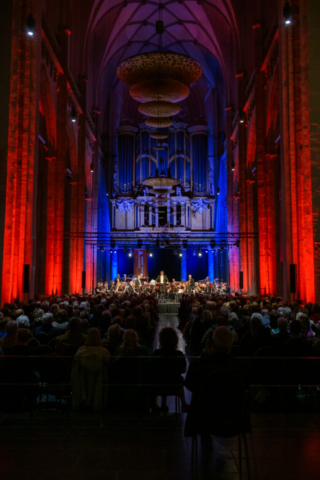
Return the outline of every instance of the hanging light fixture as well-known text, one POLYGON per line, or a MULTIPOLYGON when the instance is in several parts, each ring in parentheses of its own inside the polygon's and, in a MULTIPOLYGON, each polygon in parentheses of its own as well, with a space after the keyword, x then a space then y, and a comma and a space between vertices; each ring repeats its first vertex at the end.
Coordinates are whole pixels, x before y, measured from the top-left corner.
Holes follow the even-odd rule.
POLYGON ((239 122, 240 124, 244 124, 246 120, 246 115, 244 111, 242 110, 239 114, 239 122))
POLYGON ((35 31, 35 20, 32 14, 29 14, 26 24, 27 28, 27 33, 29 36, 33 36, 35 31))
POLYGON ((198 247, 197 252, 199 257, 203 256, 202 255, 202 253, 200 247, 198 247))
POLYGON ((75 108, 73 107, 71 111, 71 120, 74 124, 77 120, 77 112, 75 108))
POLYGON ((283 9, 283 13, 285 20, 285 24, 287 25, 291 24, 292 20, 292 8, 289 2, 286 2, 286 3, 283 9))
POLYGON ((220 193, 220 190, 219 185, 216 190, 217 195, 221 194, 220 193))
POLYGON ((231 170, 234 171, 235 169, 235 163, 233 160, 231 163, 231 170))
POLYGON ((94 166, 93 162, 91 162, 90 166, 90 170, 92 174, 94 171, 94 166))

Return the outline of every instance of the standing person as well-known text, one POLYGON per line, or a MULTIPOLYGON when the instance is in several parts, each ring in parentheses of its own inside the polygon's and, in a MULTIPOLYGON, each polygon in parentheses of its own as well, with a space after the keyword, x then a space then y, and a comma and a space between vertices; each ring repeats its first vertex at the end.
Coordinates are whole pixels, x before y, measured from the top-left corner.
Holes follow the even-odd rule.
POLYGON ((117 286, 120 282, 121 284, 121 278, 119 273, 118 272, 117 276, 114 281, 116 285, 117 286))
POLYGON ((166 283, 170 282, 169 281, 168 278, 164 273, 164 271, 160 271, 160 276, 159 274, 156 280, 156 283, 158 283, 160 287, 160 298, 164 298, 166 289, 165 291, 166 283))
POLYGON ((195 283, 194 278, 193 280, 191 273, 189 276, 188 274, 188 279, 186 288, 189 295, 190 295, 195 288, 195 283))
POLYGON ((142 275, 140 274, 139 273, 138 277, 135 282, 135 289, 138 294, 140 294, 142 289, 142 284, 141 279, 142 275))

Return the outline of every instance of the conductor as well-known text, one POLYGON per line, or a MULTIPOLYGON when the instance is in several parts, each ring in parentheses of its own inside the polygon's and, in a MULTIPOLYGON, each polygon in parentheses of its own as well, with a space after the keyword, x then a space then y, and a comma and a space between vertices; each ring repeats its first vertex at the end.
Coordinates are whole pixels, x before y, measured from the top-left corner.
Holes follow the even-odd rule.
POLYGON ((168 284, 168 279, 166 275, 164 275, 164 271, 161 271, 157 278, 156 279, 156 283, 158 283, 160 288, 159 290, 160 296, 160 298, 164 298, 165 294, 165 287, 167 282, 168 284))

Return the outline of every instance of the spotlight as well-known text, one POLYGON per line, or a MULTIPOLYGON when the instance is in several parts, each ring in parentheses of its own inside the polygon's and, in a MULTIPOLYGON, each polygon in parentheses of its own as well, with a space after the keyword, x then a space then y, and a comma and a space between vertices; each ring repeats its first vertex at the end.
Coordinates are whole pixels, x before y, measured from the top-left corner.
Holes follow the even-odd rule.
POLYGON ((71 111, 71 120, 74 124, 77 120, 77 112, 75 108, 73 107, 71 111))
POLYGON ((283 9, 283 13, 285 20, 285 24, 287 25, 291 24, 292 18, 292 8, 288 1, 286 3, 283 9))
POLYGON ((220 193, 220 190, 219 185, 216 190, 217 195, 221 194, 220 193))
POLYGON ((32 14, 30 14, 27 19, 26 26, 27 24, 27 33, 29 36, 33 36, 35 31, 35 22, 34 18, 32 14))
POLYGON ((103 252, 105 251, 105 248, 102 246, 99 247, 102 253, 103 252))
POLYGON ((138 244, 138 248, 141 248, 142 246, 142 241, 140 238, 137 243, 138 244))
POLYGON ((109 196, 109 191, 107 187, 106 192, 106 196, 109 196))
POLYGON ((201 258, 202 254, 200 247, 198 247, 197 254, 198 252, 198 256, 200 256, 201 258))
POLYGON ((239 114, 239 123, 244 124, 246 119, 246 113, 243 111, 242 110, 239 114))
POLYGON ((215 240, 211 240, 210 245, 211 249, 214 249, 216 245, 215 240))
POLYGON ((128 255, 130 257, 132 257, 132 251, 130 248, 128 255))
POLYGON ((113 239, 111 239, 110 243, 111 249, 114 249, 115 247, 115 240, 113 239))
POLYGON ((153 257, 153 252, 151 251, 149 251, 149 257, 153 257))
POLYGON ((234 171, 235 169, 235 163, 236 162, 232 161, 231 166, 231 170, 234 171))
POLYGON ((187 240, 183 240, 183 248, 186 249, 187 248, 187 244, 188 244, 187 240))
POLYGON ((94 171, 94 166, 93 161, 90 165, 90 170, 92 174, 94 171))
POLYGON ((182 257, 183 255, 181 248, 179 251, 179 256, 182 257))

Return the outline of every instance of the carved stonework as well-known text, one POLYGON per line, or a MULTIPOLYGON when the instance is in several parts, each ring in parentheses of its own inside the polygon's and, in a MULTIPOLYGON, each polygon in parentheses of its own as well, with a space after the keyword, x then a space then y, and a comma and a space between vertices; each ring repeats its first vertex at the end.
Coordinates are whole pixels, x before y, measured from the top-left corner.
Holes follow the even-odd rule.
POLYGON ((116 201, 116 206, 119 210, 121 213, 125 213, 126 214, 130 212, 135 202, 133 199, 128 200, 126 199, 121 199, 116 201))
POLYGON ((201 212, 211 204, 210 200, 206 199, 198 199, 196 200, 192 200, 191 203, 193 210, 194 215, 197 213, 203 213, 201 212))

